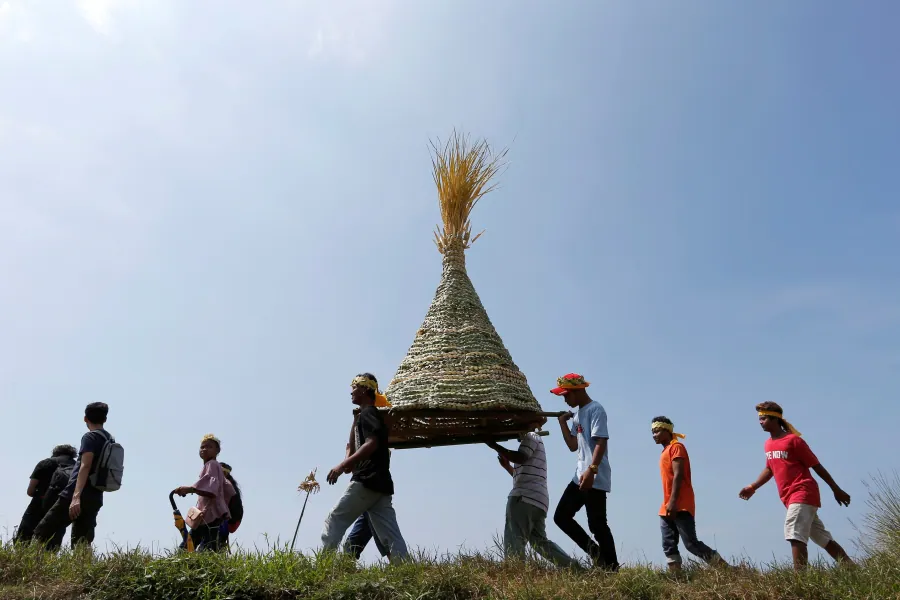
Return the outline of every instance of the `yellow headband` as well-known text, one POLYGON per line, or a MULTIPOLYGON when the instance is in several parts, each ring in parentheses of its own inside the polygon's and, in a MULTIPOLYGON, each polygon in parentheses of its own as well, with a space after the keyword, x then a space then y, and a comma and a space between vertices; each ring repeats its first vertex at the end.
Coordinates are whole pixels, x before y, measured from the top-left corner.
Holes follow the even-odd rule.
POLYGON ((209 434, 204 435, 202 439, 201 440, 201 444, 206 441, 212 441, 216 443, 219 447, 221 447, 221 443, 219 439, 213 434, 209 433, 209 434))
POLYGON ((371 390, 375 392, 375 406, 380 408, 385 407, 390 407, 391 405, 386 396, 378 390, 378 384, 373 380, 366 377, 358 376, 353 379, 350 387, 362 387, 371 390))
POLYGON ((663 429, 668 431, 672 433, 673 437, 671 443, 674 444, 680 439, 686 438, 686 435, 679 433, 674 433, 674 425, 669 423, 655 421, 651 423, 651 432, 656 429, 663 429))
POLYGON ((361 376, 357 376, 352 380, 351 387, 363 387, 377 392, 378 386, 377 382, 369 378, 361 376))
POLYGON ((776 418, 781 419, 788 430, 791 433, 798 436, 803 436, 793 425, 783 418, 783 414, 775 411, 764 410, 758 412, 758 416, 767 416, 776 418))

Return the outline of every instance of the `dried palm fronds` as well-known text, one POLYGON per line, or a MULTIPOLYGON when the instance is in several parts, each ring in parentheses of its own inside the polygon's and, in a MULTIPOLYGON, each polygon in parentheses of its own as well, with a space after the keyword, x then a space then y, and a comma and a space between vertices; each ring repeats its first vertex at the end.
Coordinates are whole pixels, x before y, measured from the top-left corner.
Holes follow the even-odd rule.
MULTIPOLYGON (((466 272, 464 252, 479 236, 472 237, 471 210, 483 196, 497 187, 493 179, 503 167, 507 150, 495 154, 485 140, 473 142, 455 131, 445 144, 432 143, 434 180, 437 187, 442 223, 435 232, 435 242, 443 257, 443 272, 435 297, 407 354, 386 391, 395 410, 440 409, 459 411, 509 410, 539 411, 540 407, 533 395, 524 376, 515 364, 492 324, 466 272)), ((417 422, 417 428, 428 428, 428 421, 417 422)))

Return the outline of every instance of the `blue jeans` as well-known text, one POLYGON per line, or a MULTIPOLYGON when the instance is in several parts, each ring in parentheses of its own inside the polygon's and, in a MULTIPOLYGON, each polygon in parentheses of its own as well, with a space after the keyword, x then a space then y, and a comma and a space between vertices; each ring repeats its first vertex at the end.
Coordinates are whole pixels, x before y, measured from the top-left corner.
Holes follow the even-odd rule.
POLYGON ((370 540, 373 538, 377 548, 382 557, 388 556, 388 552, 385 547, 374 533, 368 513, 363 513, 354 523, 344 544, 354 556, 358 560, 370 540))
POLYGON ((718 557, 718 553, 709 547, 697 538, 694 516, 685 511, 680 511, 672 518, 660 517, 660 523, 663 549, 669 564, 681 564, 681 558, 678 547, 680 537, 684 542, 685 546, 688 551, 708 563, 718 557))

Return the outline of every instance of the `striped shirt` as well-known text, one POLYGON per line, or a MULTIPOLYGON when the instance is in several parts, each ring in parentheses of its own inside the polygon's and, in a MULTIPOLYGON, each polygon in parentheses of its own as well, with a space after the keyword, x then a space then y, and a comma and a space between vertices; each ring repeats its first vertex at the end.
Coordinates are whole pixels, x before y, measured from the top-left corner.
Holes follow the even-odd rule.
POLYGON ((540 508, 546 513, 550 504, 547 483, 547 465, 544 445, 540 435, 530 431, 521 441, 518 451, 527 457, 525 462, 514 467, 514 486, 508 497, 522 497, 522 501, 540 508))

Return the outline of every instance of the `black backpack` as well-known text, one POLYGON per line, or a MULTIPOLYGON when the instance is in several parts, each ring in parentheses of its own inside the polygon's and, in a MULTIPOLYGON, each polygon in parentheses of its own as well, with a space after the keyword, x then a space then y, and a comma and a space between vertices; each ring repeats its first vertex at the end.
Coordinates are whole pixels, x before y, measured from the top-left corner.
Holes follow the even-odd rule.
POLYGON ((60 494, 67 486, 76 463, 74 462, 63 464, 59 464, 52 476, 47 490, 43 498, 43 505, 44 510, 49 510, 57 500, 60 494))

